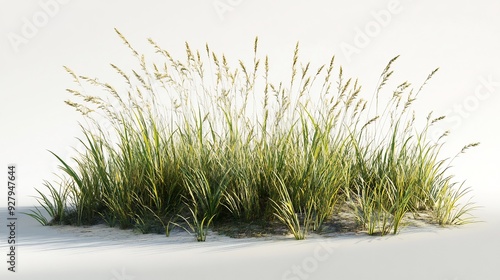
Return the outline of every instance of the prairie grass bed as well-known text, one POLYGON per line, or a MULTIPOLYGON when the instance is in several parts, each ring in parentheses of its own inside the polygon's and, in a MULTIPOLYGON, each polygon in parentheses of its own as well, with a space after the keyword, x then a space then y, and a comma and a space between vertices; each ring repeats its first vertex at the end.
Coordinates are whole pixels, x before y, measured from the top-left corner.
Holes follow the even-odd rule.
MULTIPOLYGON (((86 117, 81 126, 84 136, 80 140, 84 148, 76 158, 62 158, 54 154, 60 162, 60 181, 44 183, 46 190, 40 192, 39 203, 51 214, 49 220, 38 210, 29 214, 43 224, 62 224, 85 225, 103 222, 113 227, 135 228, 145 233, 156 232, 168 235, 173 227, 180 227, 193 234, 198 241, 204 241, 209 227, 230 233, 232 229, 254 229, 261 234, 291 232, 296 239, 302 239, 312 232, 332 231, 341 230, 332 225, 348 217, 354 222, 346 229, 364 231, 368 234, 398 234, 407 217, 419 218, 425 212, 426 221, 442 225, 461 224, 471 222, 474 204, 464 200, 470 189, 455 181, 448 169, 453 158, 441 159, 439 153, 448 133, 435 140, 430 138, 429 131, 443 116, 418 117, 411 106, 436 70, 425 76, 422 84, 415 88, 406 80, 392 89, 386 88, 391 78, 396 57, 382 69, 378 86, 369 101, 360 97, 361 86, 356 79, 345 77, 341 67, 337 67, 333 56, 327 63, 316 68, 299 60, 299 44, 292 55, 289 80, 276 82, 272 80, 270 58, 260 56, 256 37, 253 48, 254 58, 250 61, 234 61, 212 51, 208 45, 202 50, 194 50, 186 43, 186 57, 178 59, 149 39, 155 53, 149 57, 142 55, 117 31, 119 36, 137 60, 137 67, 130 69, 111 64, 122 82, 118 87, 92 77, 78 75, 66 67, 77 87, 67 90, 73 97, 65 102, 86 117)), ((465 146, 457 155, 478 144, 473 143, 465 146)))

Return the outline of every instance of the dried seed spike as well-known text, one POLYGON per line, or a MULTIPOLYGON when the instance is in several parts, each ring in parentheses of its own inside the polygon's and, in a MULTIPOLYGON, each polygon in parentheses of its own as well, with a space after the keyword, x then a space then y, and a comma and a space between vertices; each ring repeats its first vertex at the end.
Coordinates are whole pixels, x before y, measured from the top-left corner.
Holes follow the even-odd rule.
POLYGON ((68 73, 73 77, 74 81, 74 82, 79 83, 79 80, 77 76, 69 67, 65 66, 63 66, 63 67, 67 73, 68 73))
POLYGON ((427 77, 420 87, 416 94, 416 96, 421 92, 423 88, 427 83, 435 74, 439 69, 440 68, 437 68, 433 70, 427 77))
POLYGON ((115 65, 111 63, 112 64, 110 64, 112 68, 124 78, 129 86, 131 86, 130 78, 125 74, 123 70, 122 70, 118 67, 115 65))
POLYGON ((254 42, 254 53, 256 54, 257 53, 258 45, 258 38, 256 35, 254 42))
POLYGON ((217 57, 215 53, 213 51, 212 53, 212 57, 214 62, 217 67, 220 67, 218 58, 217 57))
POLYGON ((198 63, 202 64, 201 60, 201 56, 199 50, 196 51, 197 57, 197 59, 198 63))
POLYGON ((301 79, 303 80, 305 77, 308 71, 310 66, 310 62, 308 62, 305 67, 302 67, 302 75, 301 79))
POLYGON ((296 71, 296 66, 298 61, 299 43, 300 42, 297 42, 295 47, 292 64, 292 71, 291 82, 291 86, 289 87, 292 87, 297 70, 296 71))
POLYGON ((225 68, 228 69, 228 65, 226 57, 223 53, 222 56, 222 63, 225 68))
POLYGON ((247 72, 246 68, 243 62, 244 61, 239 60, 239 64, 241 68, 247 79, 247 83, 249 79, 249 76, 247 72))
POLYGON ((441 120, 445 119, 445 116, 441 116, 437 118, 436 118, 431 121, 431 124, 433 124, 441 120))
POLYGON ((378 116, 375 117, 371 119, 364 125, 363 126, 361 129, 362 130, 369 125, 374 122, 380 117, 378 116))
POLYGON ((210 49, 208 43, 206 43, 205 46, 205 48, 208 58, 210 58, 210 52, 211 54, 210 49))
MULTIPOLYGON (((256 60, 254 66, 254 74, 256 73, 258 69, 258 67, 260 63, 260 59, 258 60, 256 60)), ((255 79, 255 75, 254 75, 254 79, 255 79)))
POLYGON ((297 40, 296 45, 294 51, 293 62, 293 66, 295 66, 298 60, 299 47, 299 43, 297 40))
POLYGON ((318 68, 316 75, 317 77, 319 75, 326 65, 322 65, 322 66, 318 68))
POLYGON ((119 32, 117 28, 114 28, 115 31, 122 40, 127 47, 131 50, 136 57, 140 56, 139 55, 138 53, 131 45, 121 32, 119 32))
POLYGON ((188 61, 189 64, 189 61, 194 61, 194 57, 191 50, 189 45, 187 41, 185 43, 186 52, 188 61))
POLYGON ((481 143, 477 142, 473 142, 475 143, 472 143, 465 145, 462 149, 460 153, 463 153, 470 148, 478 146, 481 143))
POLYGON ((267 55, 266 54, 265 61, 265 67, 266 77, 268 77, 268 75, 267 75, 269 71, 269 59, 267 55))

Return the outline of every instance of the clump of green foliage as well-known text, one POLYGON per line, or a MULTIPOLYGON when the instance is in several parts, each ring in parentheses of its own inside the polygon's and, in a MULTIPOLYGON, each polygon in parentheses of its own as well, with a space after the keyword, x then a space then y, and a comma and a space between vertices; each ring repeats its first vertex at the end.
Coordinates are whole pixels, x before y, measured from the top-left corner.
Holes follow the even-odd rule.
MULTIPOLYGON (((418 128, 412 106, 423 86, 415 91, 409 82, 400 83, 390 94, 382 92, 393 73, 392 68, 397 57, 391 60, 382 72, 380 82, 371 102, 360 97, 361 87, 355 79, 345 77, 341 67, 336 71, 333 56, 328 63, 313 70, 311 64, 299 62, 299 44, 293 53, 290 81, 275 83, 271 81, 269 57, 259 58, 257 38, 253 48, 254 57, 250 64, 243 61, 233 64, 223 55, 217 55, 207 44, 204 51, 193 51, 186 42, 186 57, 180 61, 149 38, 149 42, 156 53, 151 62, 133 48, 123 35, 116 31, 137 61, 137 68, 126 70, 111 64, 123 83, 119 88, 95 78, 81 76, 66 68, 79 88, 68 90, 74 100, 65 102, 83 114, 87 125, 81 127, 85 138, 80 139, 84 148, 77 157, 70 160, 58 157, 63 179, 59 182, 60 191, 47 182, 54 202, 40 191, 40 204, 49 212, 53 223, 91 224, 100 221, 122 228, 137 228, 143 232, 164 231, 168 235, 172 226, 179 226, 194 234, 198 241, 204 241, 209 228, 215 223, 228 218, 246 222, 278 220, 298 239, 304 239, 310 231, 318 231, 340 209, 351 212, 357 219, 361 228, 372 234, 398 233, 406 213, 431 212, 438 224, 457 224, 468 222, 473 204, 459 204, 470 189, 456 188, 453 176, 447 175, 449 162, 437 158, 446 134, 435 143, 428 135, 429 129, 444 117, 433 118, 429 113, 425 126, 418 128)), ((43 224, 49 223, 38 210, 29 214, 43 224)), ((435 73, 437 69, 426 78, 424 85, 435 73)))

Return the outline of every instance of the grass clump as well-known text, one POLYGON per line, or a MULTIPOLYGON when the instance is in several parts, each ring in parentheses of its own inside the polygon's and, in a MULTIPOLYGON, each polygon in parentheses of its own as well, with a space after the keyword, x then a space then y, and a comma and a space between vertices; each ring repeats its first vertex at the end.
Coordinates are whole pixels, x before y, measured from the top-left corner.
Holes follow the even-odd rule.
MULTIPOLYGON (((173 225, 193 233, 198 241, 204 241, 210 227, 223 222, 257 224, 278 220, 298 239, 304 239, 310 231, 321 232, 324 223, 333 217, 338 209, 348 209, 357 219, 360 226, 370 234, 398 233, 406 213, 432 212, 438 224, 458 224, 471 221, 466 217, 473 208, 470 202, 461 207, 460 201, 470 189, 456 188, 452 176, 447 175, 449 163, 438 158, 445 134, 437 143, 428 138, 428 130, 444 117, 433 118, 430 113, 425 124, 419 128, 411 106, 424 86, 415 91, 408 82, 400 83, 390 95, 383 92, 393 73, 392 67, 397 58, 392 59, 382 73, 380 83, 370 102, 360 97, 361 87, 356 79, 345 78, 341 66, 336 73, 334 59, 314 70, 310 63, 300 63, 298 43, 293 53, 290 81, 275 83, 271 81, 269 57, 259 58, 257 38, 254 43, 253 61, 232 63, 223 55, 218 55, 206 45, 204 51, 194 51, 186 44, 186 58, 180 61, 150 39, 156 54, 150 61, 136 51, 121 33, 116 32, 137 60, 137 69, 124 70, 115 64, 110 64, 124 84, 119 89, 96 78, 78 75, 67 67, 66 70, 78 85, 78 89, 68 89, 74 100, 65 102, 84 115, 86 125, 82 125, 84 151, 70 162, 55 155, 61 163, 60 168, 66 179, 60 182, 60 193, 48 184, 54 203, 40 191, 42 205, 55 222, 65 221, 65 209, 74 209, 75 217, 74 224, 90 224, 100 221, 122 228, 136 228, 145 233, 163 231, 168 235, 173 225)), ((48 224, 39 211, 31 215, 43 224, 48 224)), ((436 70, 428 76, 423 85, 435 74, 436 70)))

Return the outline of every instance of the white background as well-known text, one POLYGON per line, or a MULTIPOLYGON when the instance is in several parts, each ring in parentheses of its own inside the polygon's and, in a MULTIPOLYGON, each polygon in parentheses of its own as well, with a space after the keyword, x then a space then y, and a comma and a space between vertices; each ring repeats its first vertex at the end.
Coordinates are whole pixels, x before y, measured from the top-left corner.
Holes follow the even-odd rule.
MULTIPOLYGON (((64 90, 73 86, 72 79, 64 72, 63 65, 68 66, 80 74, 99 77, 112 83, 118 78, 108 65, 114 63, 125 68, 131 64, 131 55, 113 31, 117 27, 140 52, 147 54, 153 53, 146 40, 149 36, 175 55, 182 55, 185 40, 194 48, 202 50, 207 41, 216 52, 223 53, 231 60, 251 58, 254 36, 260 37, 260 54, 269 54, 274 73, 289 73, 294 43, 300 41, 302 59, 319 65, 328 62, 332 54, 336 55, 337 65, 342 65, 347 75, 359 78, 366 95, 371 96, 381 71, 393 56, 402 55, 395 66, 394 80, 400 81, 408 80, 418 86, 432 69, 440 66, 440 71, 427 86, 416 105, 417 115, 422 118, 430 111, 450 116, 442 124, 443 129, 452 129, 443 155, 452 157, 467 143, 479 141, 481 145, 455 160, 450 171, 472 188, 475 202, 484 207, 477 213, 481 219, 490 222, 498 220, 500 135, 498 122, 500 99, 500 2, 492 0, 477 1, 383 0, 374 1, 224 0, 146 1, 50 0, 30 1, 0 0, 0 171, 0 182, 6 182, 6 168, 9 163, 17 164, 19 178, 18 197, 21 205, 34 206, 35 188, 43 189, 43 180, 53 180, 58 162, 47 150, 53 151, 65 159, 73 156, 72 147, 77 144, 79 114, 63 103, 71 96, 64 90)), ((419 253, 408 259, 414 262, 431 255, 427 262, 435 273, 416 267, 414 277, 449 280, 470 279, 475 272, 467 267, 468 259, 456 266, 451 264, 447 273, 438 274, 441 255, 433 253, 432 247, 450 251, 446 257, 460 261, 462 252, 452 237, 429 243, 435 235, 429 234, 430 238, 406 247, 386 247, 372 252, 372 247, 382 243, 367 241, 365 256, 373 256, 366 264, 378 265, 378 252, 394 252, 392 259, 403 267, 406 263, 396 257, 406 249, 419 253), (451 273, 456 267, 464 277, 451 273)), ((467 244, 474 244, 474 254, 481 252, 481 243, 492 255, 499 251, 487 244, 499 235, 497 227, 469 236, 461 235, 467 244)), ((473 269, 483 273, 483 279, 498 279, 490 273, 494 259, 485 262, 480 256, 473 256, 473 269)), ((278 248, 297 260, 308 255, 302 247, 283 246, 278 248), (292 248, 302 248, 300 255, 292 248)), ((249 254, 244 261, 253 263, 260 258, 269 269, 272 260, 263 259, 260 251, 244 251, 249 254)), ((192 256, 179 258, 175 255, 170 260, 185 266, 192 256)), ((355 260, 360 257, 349 245, 344 252, 355 260)), ((6 206, 6 188, 0 191, 0 206, 6 206)), ((214 260, 210 253, 202 266, 208 269, 214 260)), ((60 262, 67 258, 53 250, 52 256, 60 262)), ((225 261, 236 262, 240 252, 234 250, 234 257, 225 261)), ((32 255, 33 266, 40 260, 38 255, 32 255)), ((292 261, 283 261, 283 269, 290 267, 292 261)), ((276 259, 281 254, 277 251, 269 255, 276 259)), ((109 251, 109 258, 122 252, 109 251)), ((351 272, 345 269, 340 274, 348 276, 351 272)), ((251 270, 248 275, 256 275, 259 270, 251 270)), ((335 262, 340 270, 343 263, 335 262)), ((85 255, 91 261, 94 255, 85 255)))
MULTIPOLYGON (((34 188, 42 188, 43 180, 54 180, 58 162, 47 150, 53 151, 66 160, 75 155, 72 149, 77 145, 79 114, 62 102, 72 97, 64 90, 75 86, 62 67, 68 66, 80 74, 98 77, 112 83, 118 78, 108 65, 114 63, 124 68, 133 67, 130 53, 113 31, 117 27, 139 51, 147 55, 154 52, 145 39, 152 38, 175 55, 182 56, 186 40, 194 48, 203 50, 206 42, 212 49, 234 61, 251 57, 254 37, 259 36, 261 55, 270 54, 271 72, 289 74, 294 43, 300 41, 301 60, 311 61, 317 66, 327 62, 335 53, 337 65, 342 65, 347 75, 359 78, 365 94, 372 94, 382 69, 393 56, 402 55, 396 64, 394 80, 398 82, 408 80, 418 87, 432 69, 441 68, 425 89, 417 104, 417 116, 424 118, 431 110, 437 115, 448 115, 439 128, 452 130, 443 157, 452 156, 465 144, 478 141, 482 145, 454 161, 452 171, 460 180, 467 179, 466 186, 472 186, 477 202, 493 207, 498 200, 499 158, 498 106, 500 102, 500 36, 499 1, 418 1, 402 0, 341 2, 337 1, 253 1, 246 0, 122 1, 40 0, 36 1, 0 1, 0 96, 0 167, 16 162, 19 172, 19 200, 22 205, 34 205, 34 188)), ((3 198, 0 205, 7 204, 3 198)))

